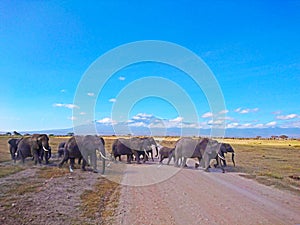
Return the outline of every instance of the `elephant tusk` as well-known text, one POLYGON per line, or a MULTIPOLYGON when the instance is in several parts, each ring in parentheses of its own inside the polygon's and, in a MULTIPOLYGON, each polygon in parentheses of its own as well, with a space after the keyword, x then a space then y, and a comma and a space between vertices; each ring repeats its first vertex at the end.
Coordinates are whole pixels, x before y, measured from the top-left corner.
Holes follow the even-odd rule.
POLYGON ((224 156, 223 158, 218 152, 218 157, 222 159, 223 160, 225 160, 224 156))
POLYGON ((46 152, 50 151, 48 150, 47 150, 43 145, 43 150, 46 152))
POLYGON ((101 151, 99 151, 102 158, 106 159, 107 160, 111 160, 109 158, 105 157, 101 151))

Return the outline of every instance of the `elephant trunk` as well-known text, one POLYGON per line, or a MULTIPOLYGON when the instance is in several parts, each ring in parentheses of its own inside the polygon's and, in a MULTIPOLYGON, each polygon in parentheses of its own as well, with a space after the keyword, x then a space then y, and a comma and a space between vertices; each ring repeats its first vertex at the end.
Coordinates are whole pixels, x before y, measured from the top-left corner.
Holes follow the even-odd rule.
POLYGON ((232 161, 235 168, 235 163, 234 159, 235 153, 233 151, 232 156, 232 161))
POLYGON ((156 150, 156 156, 154 157, 158 157, 158 148, 159 147, 155 146, 156 150))

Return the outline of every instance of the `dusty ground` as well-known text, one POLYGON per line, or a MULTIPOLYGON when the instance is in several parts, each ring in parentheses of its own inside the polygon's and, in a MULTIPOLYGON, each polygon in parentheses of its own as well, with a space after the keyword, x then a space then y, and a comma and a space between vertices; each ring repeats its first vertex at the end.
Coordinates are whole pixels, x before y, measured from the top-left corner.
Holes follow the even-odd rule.
POLYGON ((23 170, 14 174, 1 178, 0 179, 0 224, 58 224, 106 224, 110 223, 109 215, 104 218, 103 213, 110 213, 110 201, 118 201, 119 195, 114 196, 115 189, 107 190, 103 193, 98 188, 108 184, 109 181, 103 178, 98 174, 88 171, 84 172, 77 168, 74 173, 70 173, 67 168, 60 169, 56 167, 37 166, 31 167, 26 166, 23 170), (95 196, 98 198, 88 199, 95 196))
MULTIPOLYGON (((172 166, 160 165, 156 162, 150 162, 140 165, 133 164, 111 163, 104 176, 87 171, 83 172, 78 169, 71 175, 67 168, 59 169, 55 166, 33 166, 29 158, 25 166, 15 165, 11 163, 7 147, 7 138, 0 138, 0 224, 8 225, 13 224, 300 224, 299 214, 300 210, 300 168, 299 164, 300 150, 299 140, 292 141, 228 140, 235 147, 237 167, 233 168, 228 156, 228 173, 222 174, 217 169, 210 173, 189 168, 181 170, 172 166)), ((53 137, 50 142, 54 153, 60 141, 65 141, 67 137, 53 137)), ((173 146, 177 139, 171 139, 160 142, 168 146, 173 146)), ((114 138, 106 137, 107 150, 110 150, 114 138)), ((51 159, 54 164, 59 162, 51 159)), ((195 162, 190 161, 190 167, 195 162)))
MULTIPOLYGON (((189 224, 292 224, 300 224, 300 200, 299 195, 286 192, 260 184, 252 180, 241 177, 238 173, 227 173, 223 174, 216 170, 212 172, 208 173, 201 170, 188 169, 184 169, 179 171, 173 176, 163 182, 158 183, 146 186, 122 186, 121 195, 116 224, 189 224)), ((146 166, 142 167, 128 166, 124 174, 124 182, 135 184, 142 183, 148 175, 146 166)), ((161 170, 168 170, 168 166, 162 166, 161 170)))

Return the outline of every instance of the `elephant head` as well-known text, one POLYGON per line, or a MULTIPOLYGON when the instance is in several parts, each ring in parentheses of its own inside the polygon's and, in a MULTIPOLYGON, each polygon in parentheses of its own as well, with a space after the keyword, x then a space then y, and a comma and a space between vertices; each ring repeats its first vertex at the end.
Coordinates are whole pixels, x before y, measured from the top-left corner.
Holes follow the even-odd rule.
MULTIPOLYGON (((222 143, 222 145, 221 145, 219 154, 223 157, 224 157, 224 154, 228 153, 232 153, 232 160, 234 167, 235 165, 235 163, 234 158, 235 154, 234 150, 230 144, 226 143, 222 143)), ((224 163, 226 167, 226 161, 222 159, 222 160, 224 163)))
POLYGON ((40 162, 39 157, 42 159, 45 153, 45 158, 47 165, 48 163, 48 161, 51 156, 51 149, 49 145, 49 137, 45 134, 33 134, 31 137, 31 152, 34 158, 36 163, 38 159, 40 162))

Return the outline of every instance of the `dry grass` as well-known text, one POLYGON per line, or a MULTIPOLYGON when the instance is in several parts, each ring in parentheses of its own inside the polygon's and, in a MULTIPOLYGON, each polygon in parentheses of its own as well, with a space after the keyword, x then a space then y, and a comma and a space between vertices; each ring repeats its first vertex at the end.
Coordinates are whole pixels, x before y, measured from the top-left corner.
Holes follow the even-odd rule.
POLYGON ((120 185, 107 179, 100 177, 100 181, 96 185, 93 190, 86 190, 81 196, 82 202, 82 208, 81 206, 83 216, 93 219, 100 216, 103 221, 108 221, 113 217, 115 210, 118 206, 119 197, 120 193, 120 185))
POLYGON ((252 178, 262 183, 284 189, 300 193, 300 183, 298 178, 300 177, 300 149, 299 140, 240 140, 230 139, 223 141, 231 144, 234 148, 236 153, 236 164, 237 166, 234 171, 247 173, 246 177, 252 178))
POLYGON ((8 176, 8 175, 16 173, 24 169, 25 168, 13 165, 0 165, 0 178, 3 177, 8 176))

